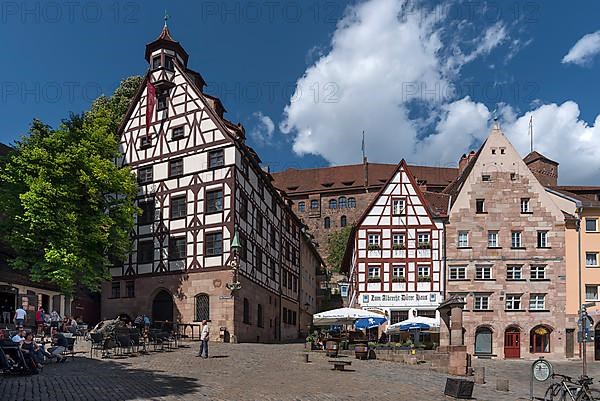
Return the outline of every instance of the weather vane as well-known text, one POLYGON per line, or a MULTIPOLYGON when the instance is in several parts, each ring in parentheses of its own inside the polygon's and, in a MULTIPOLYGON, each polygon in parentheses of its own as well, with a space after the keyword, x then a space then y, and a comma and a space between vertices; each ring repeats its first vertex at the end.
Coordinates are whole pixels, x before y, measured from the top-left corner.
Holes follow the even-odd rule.
POLYGON ((164 19, 164 23, 165 27, 167 26, 167 22, 171 17, 167 12, 166 8, 165 10, 164 19))

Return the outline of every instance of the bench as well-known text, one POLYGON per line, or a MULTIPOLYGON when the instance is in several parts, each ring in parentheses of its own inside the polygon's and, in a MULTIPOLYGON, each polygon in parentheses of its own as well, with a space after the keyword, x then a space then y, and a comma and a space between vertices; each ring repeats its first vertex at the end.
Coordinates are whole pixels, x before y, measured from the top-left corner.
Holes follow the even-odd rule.
POLYGON ((334 365, 332 370, 344 371, 346 366, 350 366, 352 362, 351 361, 331 360, 330 359, 329 363, 334 365))

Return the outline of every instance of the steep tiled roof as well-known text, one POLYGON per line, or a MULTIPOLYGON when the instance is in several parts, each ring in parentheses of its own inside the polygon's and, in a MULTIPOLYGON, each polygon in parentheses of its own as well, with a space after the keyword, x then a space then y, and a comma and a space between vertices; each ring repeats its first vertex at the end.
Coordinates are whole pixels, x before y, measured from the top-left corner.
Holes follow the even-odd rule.
POLYGON ((432 192, 428 191, 423 191, 423 194, 431 212, 434 216, 441 217, 447 217, 448 211, 448 205, 450 196, 448 194, 432 192))
POLYGON ((597 197, 600 196, 600 187, 595 187, 589 186, 585 187, 567 186, 547 186, 550 190, 564 196, 575 200, 581 202, 582 206, 587 207, 600 207, 600 199, 597 197), (585 193, 578 193, 577 190, 581 190, 585 193))
POLYGON ((541 159, 556 165, 560 164, 559 163, 553 160, 552 160, 536 151, 532 151, 522 160, 527 164, 529 164, 537 160, 541 159))
MULTIPOLYGON (((272 173, 275 186, 291 195, 298 193, 310 193, 340 189, 349 189, 364 186, 364 165, 360 164, 350 165, 325 167, 308 169, 300 169, 290 168, 281 172, 272 173)), ((431 186, 445 187, 457 176, 458 168, 422 166, 409 166, 416 180, 431 186)), ((387 181, 396 168, 397 164, 368 163, 368 187, 380 187, 387 181)))
POLYGON ((13 150, 12 148, 4 144, 0 143, 0 156, 5 156, 13 150))

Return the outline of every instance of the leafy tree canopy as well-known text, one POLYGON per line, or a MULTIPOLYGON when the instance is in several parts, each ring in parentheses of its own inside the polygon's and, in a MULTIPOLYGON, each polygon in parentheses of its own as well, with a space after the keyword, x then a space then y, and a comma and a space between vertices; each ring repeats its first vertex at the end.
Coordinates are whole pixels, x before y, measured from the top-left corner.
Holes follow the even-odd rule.
POLYGON ((137 88, 141 83, 141 77, 132 77, 123 81, 112 97, 99 97, 89 111, 79 115, 71 114, 56 130, 38 120, 33 120, 28 134, 16 142, 14 151, 0 164, 0 212, 4 218, 0 221, 0 231, 4 242, 10 246, 16 256, 9 261, 13 268, 27 271, 33 280, 47 280, 57 285, 66 293, 71 293, 75 286, 81 284, 92 290, 97 290, 103 280, 108 280, 111 261, 122 260, 131 246, 129 235, 134 223, 134 214, 138 212, 134 204, 137 188, 135 177, 128 168, 119 168, 114 162, 119 155, 117 129, 137 88))
POLYGON ((353 226, 347 226, 336 232, 331 233, 328 237, 328 246, 329 254, 327 258, 327 263, 330 269, 335 272, 339 272, 341 269, 341 265, 346 249, 348 242, 349 237, 352 231, 353 226))

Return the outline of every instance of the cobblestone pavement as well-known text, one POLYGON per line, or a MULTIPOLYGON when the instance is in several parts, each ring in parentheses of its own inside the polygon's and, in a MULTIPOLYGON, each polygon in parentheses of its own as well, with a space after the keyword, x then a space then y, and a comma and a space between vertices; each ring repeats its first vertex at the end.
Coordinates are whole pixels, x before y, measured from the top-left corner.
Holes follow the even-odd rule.
MULTIPOLYGON (((198 343, 184 343, 184 348, 169 352, 153 352, 148 355, 118 359, 93 359, 81 355, 63 364, 48 364, 41 375, 22 377, 0 377, 0 399, 4 401, 71 400, 128 400, 272 400, 283 401, 312 400, 327 401, 331 400, 426 401, 449 400, 443 394, 446 375, 431 371, 426 365, 412 366, 375 360, 360 361, 347 357, 352 363, 350 372, 332 371, 326 355, 316 352, 310 352, 310 364, 303 361, 303 345, 217 344, 211 342, 211 358, 206 360, 195 357, 198 343)), ((530 361, 475 360, 473 365, 486 367, 487 384, 475 385, 474 396, 479 400, 515 401, 528 398, 530 361), (497 377, 509 378, 510 392, 497 392, 495 386, 497 377)), ((555 363, 555 370, 561 373, 579 375, 580 364, 576 362, 555 363)), ((590 370, 590 375, 600 377, 600 370, 595 363, 590 370)), ((543 392, 544 385, 538 385, 538 389, 543 392)))

